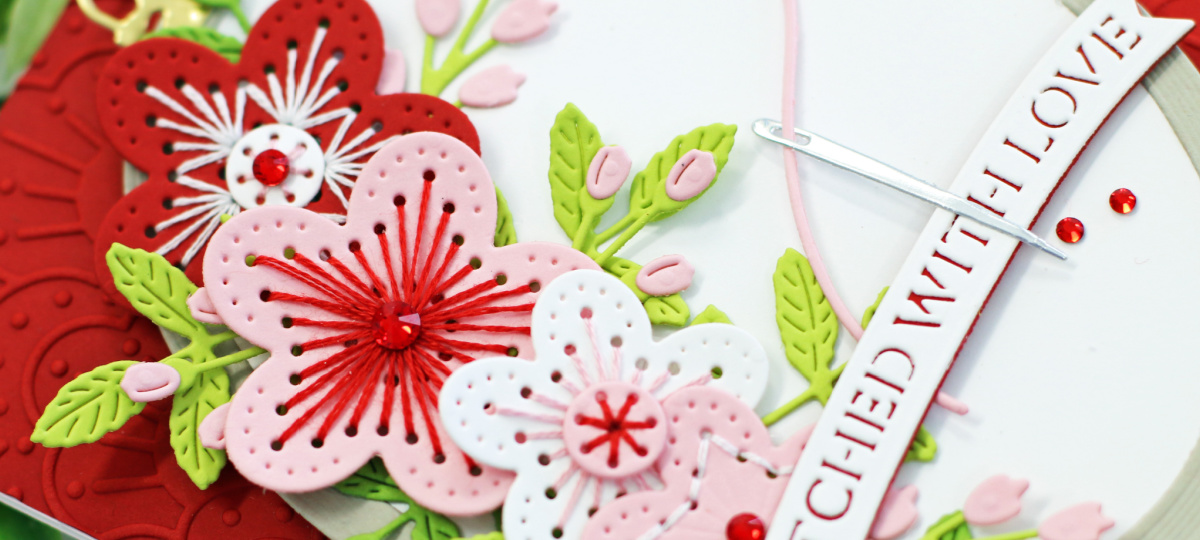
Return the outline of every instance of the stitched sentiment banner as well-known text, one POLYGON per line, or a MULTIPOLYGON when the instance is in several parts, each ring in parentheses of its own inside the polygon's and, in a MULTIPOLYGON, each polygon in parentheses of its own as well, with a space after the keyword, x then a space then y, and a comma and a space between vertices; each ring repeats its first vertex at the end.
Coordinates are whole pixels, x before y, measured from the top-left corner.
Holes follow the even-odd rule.
MULTIPOLYGON (((938 210, 924 229, 846 367, 796 467, 769 532, 768 540, 852 540, 865 538, 906 451, 963 342, 1015 252, 1017 241, 969 220, 938 210)), ((1024 81, 960 171, 950 190, 1017 224, 1031 224, 1097 129, 1148 70, 1191 29, 1192 22, 1142 17, 1134 0, 1098 0, 1077 19, 1024 81)))

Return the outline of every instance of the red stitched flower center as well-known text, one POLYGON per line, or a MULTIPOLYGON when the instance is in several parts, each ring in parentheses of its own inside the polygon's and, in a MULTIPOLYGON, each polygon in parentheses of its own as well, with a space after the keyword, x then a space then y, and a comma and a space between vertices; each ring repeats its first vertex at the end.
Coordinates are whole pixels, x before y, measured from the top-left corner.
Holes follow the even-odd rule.
POLYGON ((383 304, 376 313, 371 324, 375 340, 378 345, 393 350, 403 350, 415 342, 420 334, 421 328, 421 316, 407 304, 399 301, 391 301, 383 304))
POLYGON ((604 392, 597 392, 594 397, 602 412, 603 418, 597 418, 580 414, 576 415, 575 422, 580 425, 586 425, 601 429, 604 433, 583 444, 581 451, 585 455, 598 447, 607 444, 609 448, 608 463, 609 467, 615 468, 619 466, 619 449, 623 441, 639 456, 646 456, 649 451, 646 447, 639 445, 629 432, 654 428, 657 424, 655 417, 649 417, 642 421, 632 421, 627 418, 632 407, 638 400, 637 394, 629 393, 615 415, 608 403, 608 395, 604 392))
POLYGON ((276 149, 268 149, 258 154, 253 160, 252 169, 254 177, 265 186, 274 187, 283 183, 290 174, 290 163, 287 155, 276 149))

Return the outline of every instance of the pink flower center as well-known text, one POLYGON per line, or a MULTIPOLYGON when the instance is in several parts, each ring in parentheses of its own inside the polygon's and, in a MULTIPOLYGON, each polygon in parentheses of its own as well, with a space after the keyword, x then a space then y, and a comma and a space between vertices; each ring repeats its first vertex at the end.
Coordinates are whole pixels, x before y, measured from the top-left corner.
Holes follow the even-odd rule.
POLYGON ((252 169, 254 177, 265 186, 274 187, 283 183, 290 174, 290 163, 287 155, 277 149, 268 149, 258 154, 253 160, 252 169))
POLYGON ((748 513, 742 513, 731 518, 728 523, 726 529, 726 536, 728 540, 762 540, 766 535, 766 530, 764 522, 754 514, 748 513))
POLYGON ((563 436, 569 452, 578 464, 590 473, 606 478, 618 478, 638 473, 651 466, 663 449, 666 427, 661 405, 646 391, 632 384, 616 381, 611 381, 591 386, 577 397, 568 409, 563 436))
POLYGON ((393 350, 402 350, 413 344, 421 333, 421 316, 406 303, 399 301, 390 301, 381 305, 371 321, 371 326, 375 341, 380 346, 393 350))

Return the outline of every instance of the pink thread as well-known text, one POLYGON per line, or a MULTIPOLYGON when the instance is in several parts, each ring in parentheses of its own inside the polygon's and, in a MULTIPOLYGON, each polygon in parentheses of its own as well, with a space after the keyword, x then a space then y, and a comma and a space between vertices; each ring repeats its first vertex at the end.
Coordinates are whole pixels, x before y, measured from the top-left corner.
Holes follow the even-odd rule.
MULTIPOLYGON (((793 150, 787 148, 783 150, 788 190, 797 230, 800 237, 802 246, 818 282, 840 322, 856 341, 860 339, 863 331, 856 317, 852 315, 838 294, 826 269, 811 232, 800 189, 797 159, 793 150)), ((782 107, 782 130, 785 137, 793 133, 795 126, 795 99, 797 76, 797 59, 799 40, 797 0, 784 0, 785 18, 785 38, 783 96, 782 107)))

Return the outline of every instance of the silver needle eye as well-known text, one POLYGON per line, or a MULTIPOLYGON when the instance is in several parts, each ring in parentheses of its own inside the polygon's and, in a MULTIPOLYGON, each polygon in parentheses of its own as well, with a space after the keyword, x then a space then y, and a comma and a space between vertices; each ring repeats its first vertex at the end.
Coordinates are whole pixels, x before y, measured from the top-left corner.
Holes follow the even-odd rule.
POLYGON ((1005 219, 970 201, 846 147, 807 131, 796 129, 793 138, 783 138, 782 125, 775 121, 760 118, 753 125, 753 131, 762 138, 786 146, 830 164, 875 181, 931 203, 941 208, 967 218, 1040 249, 1062 260, 1068 259, 1065 254, 1022 226, 1005 219))

